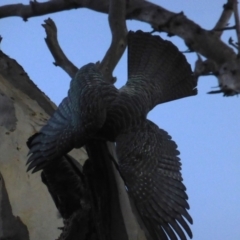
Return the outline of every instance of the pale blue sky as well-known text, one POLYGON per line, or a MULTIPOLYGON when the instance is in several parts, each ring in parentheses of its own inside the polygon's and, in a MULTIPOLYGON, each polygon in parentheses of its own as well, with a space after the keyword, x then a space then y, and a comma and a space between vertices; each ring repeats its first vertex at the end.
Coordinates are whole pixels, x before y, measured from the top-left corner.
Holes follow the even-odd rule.
MULTIPOLYGON (((210 90, 212 86, 218 86, 215 77, 201 77, 198 86, 199 93, 196 97, 192 97, 164 104, 157 107, 149 114, 149 118, 170 134, 178 145, 183 165, 183 176, 189 198, 190 212, 194 220, 192 228, 194 240, 240 240, 240 146, 240 114, 239 107, 240 99, 236 97, 225 98, 220 95, 207 95, 206 92, 210 90)), ((30 18, 28 22, 23 22, 21 18, 14 17, 0 20, 0 34, 3 38, 1 45, 3 52, 18 61, 36 84, 44 92, 57 104, 66 96, 70 80, 67 74, 61 69, 51 64, 54 60, 44 42, 45 32, 41 25, 44 19, 51 17, 57 25, 60 44, 68 57, 76 66, 80 67, 90 62, 95 62, 102 59, 111 41, 111 37, 107 19, 107 15, 84 9, 79 9, 35 18, 30 18)), ((183 11, 191 19, 203 27, 210 30, 215 24, 222 10, 222 6, 227 0, 176 0, 166 0, 158 1, 154 1, 169 10, 177 12, 183 11)), ((126 80, 126 53, 113 74, 118 78, 117 87, 123 85, 126 80)), ((151 31, 150 26, 144 23, 133 21, 128 21, 128 30, 142 29, 144 31, 151 31)), ((165 33, 160 35, 172 41, 182 50, 188 49, 179 37, 167 38, 165 33)), ((0 5, 21 2, 27 4, 28 0, 1 0, 0 5)), ((192 53, 186 55, 193 67, 197 55, 192 53)), ((231 36, 236 40, 236 32, 232 31, 224 34, 226 40, 231 36)))

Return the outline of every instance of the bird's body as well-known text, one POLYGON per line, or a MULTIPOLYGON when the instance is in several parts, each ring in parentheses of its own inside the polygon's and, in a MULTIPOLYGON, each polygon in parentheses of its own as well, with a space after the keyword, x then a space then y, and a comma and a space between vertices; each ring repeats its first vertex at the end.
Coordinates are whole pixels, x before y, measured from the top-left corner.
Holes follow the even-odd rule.
POLYGON ((151 240, 177 239, 177 235, 182 240, 187 239, 181 227, 185 230, 190 237, 192 236, 190 229, 184 218, 192 224, 192 220, 187 211, 188 207, 186 189, 182 182, 180 170, 180 160, 177 156, 179 153, 174 142, 166 132, 160 129, 153 123, 146 119, 148 112, 158 104, 190 96, 196 95, 196 84, 190 67, 185 58, 171 42, 162 40, 160 37, 139 31, 135 33, 130 31, 128 39, 128 80, 125 86, 118 90, 113 85, 104 82, 103 77, 95 65, 89 64, 81 68, 71 83, 67 98, 61 103, 58 109, 48 123, 40 132, 29 139, 28 145, 32 154, 28 160, 29 168, 35 171, 42 169, 75 147, 81 147, 90 139, 102 139, 116 142, 117 155, 119 159, 119 171, 124 180, 130 195, 142 220, 148 231, 151 240))
POLYGON ((81 68, 78 72, 75 77, 71 82, 70 89, 68 95, 68 97, 71 103, 72 111, 72 116, 73 126, 78 126, 81 130, 85 134, 89 136, 94 135, 103 125, 106 120, 106 116, 112 103, 118 95, 118 90, 111 84, 104 81, 103 76, 95 64, 90 63, 81 68))

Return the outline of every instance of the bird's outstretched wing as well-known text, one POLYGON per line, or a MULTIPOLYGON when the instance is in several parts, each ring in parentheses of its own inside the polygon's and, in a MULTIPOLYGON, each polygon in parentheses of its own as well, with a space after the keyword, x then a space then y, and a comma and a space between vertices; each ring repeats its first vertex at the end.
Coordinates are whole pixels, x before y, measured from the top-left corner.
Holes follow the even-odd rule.
POLYGON ((42 169, 49 164, 52 160, 60 158, 65 154, 74 148, 75 139, 77 134, 81 134, 78 130, 73 127, 71 116, 72 114, 70 106, 69 99, 65 98, 61 103, 56 111, 45 126, 42 128, 40 132, 35 134, 27 140, 27 144, 30 150, 29 152, 30 156, 27 162, 29 165, 27 171, 33 169, 33 172, 35 172, 42 169))
POLYGON ((133 32, 130 31, 128 35, 128 80, 125 87, 123 87, 124 90, 132 94, 134 93, 141 96, 141 98, 150 101, 150 110, 158 104, 190 96, 197 94, 196 86, 197 82, 193 75, 191 68, 183 54, 170 41, 164 40, 159 36, 154 36, 149 33, 145 33, 141 31, 133 32))
POLYGON ((182 227, 188 235, 192 237, 191 231, 186 221, 192 224, 192 219, 186 209, 190 209, 187 200, 186 188, 182 182, 183 179, 180 172, 181 168, 180 159, 176 156, 179 155, 176 144, 164 130, 158 128, 155 124, 147 120, 139 126, 134 128, 128 133, 120 135, 117 139, 116 146, 117 154, 119 161, 119 170, 124 180, 129 193, 142 220, 150 235, 152 240, 165 240, 169 239, 174 240, 178 238, 182 240, 186 239, 185 234, 182 227))

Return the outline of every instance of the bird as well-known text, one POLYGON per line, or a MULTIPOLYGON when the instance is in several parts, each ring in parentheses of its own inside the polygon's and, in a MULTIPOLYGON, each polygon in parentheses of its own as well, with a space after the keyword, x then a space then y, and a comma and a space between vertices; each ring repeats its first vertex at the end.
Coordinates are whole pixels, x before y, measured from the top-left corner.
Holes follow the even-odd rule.
POLYGON ((177 239, 186 240, 185 232, 192 238, 192 233, 187 222, 192 223, 192 219, 188 212, 189 206, 187 202, 188 198, 181 174, 181 165, 177 146, 168 133, 146 118, 148 114, 156 105, 197 94, 197 82, 185 57, 170 41, 164 40, 160 37, 139 31, 134 32, 130 31, 128 35, 128 79, 125 85, 119 89, 115 88, 112 84, 106 82, 95 64, 88 64, 81 68, 71 82, 67 97, 62 102, 54 114, 43 128, 29 139, 27 143, 30 150, 30 156, 27 162, 29 170, 38 171, 47 167, 56 161, 60 161, 61 157, 71 150, 82 146, 92 139, 99 139, 116 142, 116 151, 118 159, 118 170, 124 181, 127 190, 137 210, 139 216, 147 231, 148 239, 154 240, 177 239))
POLYGON ((95 64, 90 63, 80 68, 75 76, 71 81, 67 97, 63 99, 56 111, 43 128, 29 139, 27 143, 30 149, 30 156, 27 162, 29 170, 33 169, 33 173, 42 169, 53 160, 62 156, 74 148, 81 148, 90 138, 104 139, 113 142, 120 133, 146 119, 147 114, 151 110, 158 104, 197 94, 196 93, 195 84, 192 74, 191 69, 185 58, 171 42, 163 40, 158 36, 154 36, 139 31, 135 33, 130 32, 128 36, 129 45, 128 50, 128 81, 121 89, 117 89, 114 85, 105 81, 102 74, 95 64))

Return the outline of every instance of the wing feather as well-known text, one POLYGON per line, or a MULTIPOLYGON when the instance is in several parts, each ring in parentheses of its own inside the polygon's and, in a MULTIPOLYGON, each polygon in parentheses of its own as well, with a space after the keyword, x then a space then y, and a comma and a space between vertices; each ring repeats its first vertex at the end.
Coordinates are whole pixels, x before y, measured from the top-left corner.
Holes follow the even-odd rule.
POLYGON ((73 149, 76 135, 80 135, 79 131, 72 126, 71 115, 71 110, 69 106, 70 104, 68 98, 65 98, 59 106, 57 110, 49 120, 47 124, 42 128, 40 132, 36 134, 29 138, 27 144, 30 150, 29 153, 31 154, 27 162, 28 166, 27 171, 33 169, 33 173, 43 168, 53 160, 60 157, 73 149))
POLYGON ((186 234, 192 237, 191 231, 185 219, 192 225, 192 219, 186 209, 189 209, 188 198, 181 174, 181 164, 178 156, 179 152, 176 144, 164 130, 158 128, 155 124, 148 120, 118 137, 116 142, 117 154, 119 161, 119 170, 125 182, 130 196, 133 200, 143 223, 154 240, 167 239, 175 240, 177 239, 186 240, 186 234))
POLYGON ((128 80, 124 91, 128 91, 129 88, 138 92, 140 92, 148 98, 146 99, 151 99, 150 109, 161 103, 195 95, 197 94, 196 86, 197 82, 193 75, 191 68, 183 54, 178 50, 176 46, 169 41, 163 39, 159 36, 154 36, 149 33, 145 33, 141 31, 134 32, 130 31, 128 35, 128 80))

